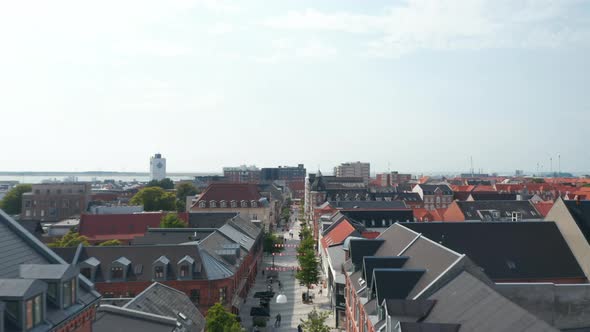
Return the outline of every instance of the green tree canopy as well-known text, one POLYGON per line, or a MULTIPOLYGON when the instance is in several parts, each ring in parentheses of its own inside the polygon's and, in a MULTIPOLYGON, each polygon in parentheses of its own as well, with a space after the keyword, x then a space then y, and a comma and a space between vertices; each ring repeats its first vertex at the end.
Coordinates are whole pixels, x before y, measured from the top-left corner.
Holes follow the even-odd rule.
POLYGON ((206 332, 238 332, 242 330, 239 324, 235 315, 227 311, 219 302, 214 305, 207 311, 206 322, 206 332))
POLYGON ((49 247, 75 247, 82 243, 85 247, 89 245, 88 241, 86 237, 81 235, 73 230, 71 230, 61 238, 53 242, 48 244, 49 247))
POLYGON ((174 194, 166 191, 159 187, 147 187, 142 189, 136 194, 131 199, 130 203, 136 205, 143 205, 145 211, 176 211, 176 199, 174 194))
POLYGON ((31 192, 33 187, 29 184, 20 184, 11 189, 3 198, 0 202, 0 208, 4 210, 8 214, 14 215, 21 213, 22 201, 22 195, 27 192, 31 192))
POLYGON ((168 178, 165 178, 161 180, 152 180, 145 186, 148 187, 159 187, 163 189, 174 189, 174 184, 172 180, 168 178))
POLYGON ((196 195, 198 192, 198 190, 192 183, 186 182, 179 184, 176 191, 176 197, 183 200, 188 196, 196 195))
POLYGON ((168 213, 168 214, 164 216, 161 220, 160 224, 160 228, 184 228, 186 227, 186 223, 181 219, 180 219, 176 213, 168 213))
POLYGON ((121 242, 119 240, 115 239, 111 240, 110 240, 100 243, 99 246, 120 246, 121 244, 121 242))
POLYGON ((270 233, 266 233, 264 234, 263 247, 263 251, 270 254, 271 253, 277 253, 282 251, 285 249, 282 247, 276 246, 276 244, 281 244, 284 242, 277 235, 270 233))
POLYGON ((306 320, 301 319, 302 327, 303 327, 303 331, 308 332, 329 332, 330 328, 327 326, 326 321, 329 315, 329 311, 317 311, 315 307, 311 312, 309 312, 306 320))

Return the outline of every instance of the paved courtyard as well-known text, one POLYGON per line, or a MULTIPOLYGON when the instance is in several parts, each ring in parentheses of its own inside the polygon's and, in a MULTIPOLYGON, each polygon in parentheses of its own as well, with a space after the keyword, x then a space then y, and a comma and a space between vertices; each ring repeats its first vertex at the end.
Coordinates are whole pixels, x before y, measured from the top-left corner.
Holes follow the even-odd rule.
MULTIPOLYGON (((270 317, 267 323, 267 329, 260 328, 259 331, 297 331, 297 327, 300 323, 300 319, 305 319, 310 311, 315 307, 319 310, 330 310, 330 302, 325 289, 323 290, 323 294, 319 296, 319 288, 317 286, 310 290, 310 294, 314 294, 315 298, 312 304, 303 303, 302 298, 302 294, 308 289, 304 286, 300 286, 298 281, 295 278, 295 271, 278 271, 278 278, 282 286, 282 293, 287 296, 287 304, 276 304, 276 296, 280 294, 277 281, 273 283, 273 288, 275 295, 270 304, 270 317), (275 317, 279 312, 281 316, 281 327, 274 327, 275 317)), ((298 221, 296 221, 297 215, 295 214, 290 221, 289 226, 293 231, 293 239, 290 238, 289 231, 276 233, 280 236, 285 236, 287 246, 280 256, 275 256, 274 265, 279 268, 286 268, 291 269, 298 266, 296 252, 296 248, 299 244, 299 234, 300 226, 298 221)), ((268 270, 263 277, 262 269, 258 272, 255 286, 251 289, 246 301, 242 306, 240 313, 242 325, 248 331, 252 331, 252 319, 250 316, 250 309, 259 305, 259 300, 253 297, 255 292, 268 291, 266 279, 268 275, 268 270)), ((262 268, 272 267, 273 263, 272 256, 265 256, 263 261, 262 268)), ((327 322, 327 326, 334 326, 334 317, 332 313, 327 322)))

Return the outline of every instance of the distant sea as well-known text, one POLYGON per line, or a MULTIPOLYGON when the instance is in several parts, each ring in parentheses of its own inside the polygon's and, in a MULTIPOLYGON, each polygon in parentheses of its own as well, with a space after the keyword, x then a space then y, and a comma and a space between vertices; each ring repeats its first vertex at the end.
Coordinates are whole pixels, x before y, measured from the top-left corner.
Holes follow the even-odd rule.
MULTIPOLYGON (((115 172, 0 172, 0 182, 7 181, 17 181, 20 183, 34 184, 41 183, 47 180, 54 181, 70 181, 73 179, 83 182, 100 182, 106 180, 111 180, 127 182, 147 182, 151 179, 149 173, 115 172)), ((213 175, 217 173, 169 173, 168 177, 175 181, 192 179, 196 176, 205 175, 213 175)))

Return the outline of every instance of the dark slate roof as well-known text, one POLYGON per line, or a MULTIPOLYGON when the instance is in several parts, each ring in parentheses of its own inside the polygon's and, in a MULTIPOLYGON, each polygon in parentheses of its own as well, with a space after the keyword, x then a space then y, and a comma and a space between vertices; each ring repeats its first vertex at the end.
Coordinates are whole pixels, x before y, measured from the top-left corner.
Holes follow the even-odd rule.
POLYGON ((537 219, 542 221, 543 217, 537 210, 533 204, 529 201, 503 200, 495 200, 485 201, 457 201, 456 203, 463 213, 466 220, 480 220, 484 221, 489 220, 499 220, 490 212, 493 210, 499 211, 500 220, 511 221, 512 212, 520 212, 522 215, 522 219, 531 220, 537 219))
POLYGON ((92 325, 94 332, 114 332, 118 331, 133 332, 168 332, 177 331, 176 326, 176 319, 124 308, 108 305, 102 305, 97 309, 96 318, 92 325))
MULTIPOLYGON (((89 258, 93 257, 98 260, 100 264, 96 272, 95 281, 106 281, 110 279, 110 269, 114 262, 123 258, 130 261, 127 277, 128 281, 153 281, 152 264, 162 256, 164 256, 171 261, 168 265, 167 276, 168 280, 176 280, 179 267, 177 263, 186 256, 193 258, 196 264, 202 264, 202 272, 194 271, 193 279, 198 280, 204 280, 208 279, 208 267, 203 261, 201 257, 201 251, 198 245, 159 245, 137 246, 104 246, 82 247, 78 262, 82 262, 89 258)), ((72 251, 76 251, 76 248, 52 248, 55 252, 64 257, 73 257, 72 251)))
POLYGON ((575 201, 573 200, 564 200, 565 205, 574 219, 579 228, 586 238, 590 244, 590 201, 586 200, 575 201))
POLYGON ((330 201, 331 206, 337 209, 345 209, 347 210, 356 209, 407 209, 406 205, 403 201, 399 201, 393 200, 395 201, 330 201))
POLYGON ((400 256, 390 256, 382 257, 368 256, 363 257, 363 264, 364 278, 367 284, 371 286, 373 274, 373 270, 377 268, 402 268, 408 259, 408 257, 400 256))
POLYGON ((124 308, 130 309, 172 318, 181 322, 188 332, 200 332, 204 329, 205 323, 205 319, 185 293, 160 283, 155 282, 138 295, 124 306, 124 308), (187 319, 183 319, 180 314, 184 315, 187 319))
POLYGON ((443 194, 446 195, 452 195, 453 193, 452 189, 447 185, 445 184, 434 185, 432 184, 418 184, 423 191, 423 193, 427 195, 431 195, 434 194, 435 190, 439 189, 442 190, 443 194))
POLYGON ((342 210, 341 213, 348 218, 360 223, 365 223, 374 220, 377 226, 381 226, 384 219, 389 227, 389 220, 393 223, 397 222, 401 222, 410 221, 414 220, 413 210, 409 209, 406 210, 368 210, 363 211, 347 210, 342 210))
POLYGON ((400 324, 401 332, 458 332, 462 326, 459 324, 451 324, 435 323, 413 322, 401 322, 400 324))
POLYGON ((224 225, 230 219, 238 215, 238 212, 215 212, 211 213, 193 212, 189 212, 189 227, 200 228, 218 228, 224 225))
POLYGON ((425 274, 426 270, 422 269, 399 269, 377 268, 373 270, 373 278, 371 286, 371 290, 375 292, 377 303, 381 303, 386 299, 405 299, 415 287, 419 279, 425 274))
POLYGON ((466 254, 474 263, 483 268, 485 273, 492 279, 496 281, 509 280, 546 280, 560 278, 584 278, 584 274, 558 229, 553 222, 459 222, 455 223, 441 222, 432 222, 428 223, 402 223, 400 224, 419 233, 435 242, 462 254, 466 254))
POLYGON ((471 196, 473 200, 477 201, 484 200, 514 200, 518 199, 516 194, 506 193, 497 193, 477 192, 472 192, 470 196, 471 196))
POLYGON ((462 272, 428 298, 432 300, 436 300, 436 304, 432 309, 429 314, 422 322, 427 323, 438 323, 461 324, 461 331, 479 331, 483 332, 492 331, 558 331, 551 326, 501 295, 495 291, 486 284, 468 272, 462 272))
POLYGON ((434 300, 417 300, 395 299, 385 299, 385 305, 388 315, 394 317, 398 320, 403 317, 404 320, 409 320, 410 317, 415 321, 421 320, 423 318, 428 315, 428 314, 435 304, 437 302, 434 300))
POLYGON ((168 244, 176 244, 194 241, 198 241, 203 239, 215 231, 215 228, 149 228, 146 233, 142 236, 135 237, 132 242, 133 245, 145 245, 168 244))
POLYGON ((255 240, 237 229, 233 225, 227 224, 218 229, 218 231, 236 243, 239 243, 245 250, 250 251, 255 242, 255 240))
POLYGON ((408 228, 404 227, 399 224, 395 224, 387 229, 377 237, 385 241, 379 249, 376 254, 376 256, 396 256, 414 240, 419 234, 408 228))
POLYGON ((353 239, 349 241, 349 256, 356 270, 362 268, 363 258, 366 256, 372 256, 385 241, 381 239, 353 239))

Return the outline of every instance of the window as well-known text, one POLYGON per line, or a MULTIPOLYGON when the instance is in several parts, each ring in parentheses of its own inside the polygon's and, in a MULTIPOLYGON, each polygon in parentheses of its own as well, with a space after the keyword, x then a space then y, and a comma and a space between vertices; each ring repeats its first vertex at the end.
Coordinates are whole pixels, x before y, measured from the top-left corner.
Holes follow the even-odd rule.
POLYGON ((31 206, 31 202, 30 200, 26 200, 25 202, 25 206, 26 208, 30 208, 31 206))
POLYGON ((6 306, 5 308, 5 312, 9 318, 16 322, 20 322, 20 303, 16 301, 5 301, 6 306))
POLYGON ((205 208, 206 206, 206 205, 205 201, 200 201, 199 203, 199 207, 201 208, 205 208))
POLYGON ((76 278, 74 278, 70 280, 63 283, 63 303, 65 308, 66 308, 76 303, 76 278))
POLYGON ((154 275, 156 279, 164 278, 164 267, 162 266, 156 266, 154 270, 154 275))
POLYGON ((226 208, 227 206, 227 204, 225 200, 221 200, 223 201, 220 201, 220 207, 222 208, 226 208))
POLYGON ((185 264, 180 266, 180 277, 187 277, 189 274, 189 266, 185 264))
POLYGON ((385 227, 386 225, 386 221, 384 218, 382 221, 382 226, 385 227))
POLYGON ((38 296, 26 301, 25 309, 26 309, 26 317, 25 325, 27 330, 29 330, 40 324, 42 321, 43 308, 42 307, 42 295, 38 295, 38 296))
POLYGON ((245 208, 246 206, 247 208, 247 202, 244 200, 242 200, 241 203, 241 207, 245 208))
POLYGON ((57 283, 48 283, 47 293, 48 299, 55 303, 58 303, 57 289, 58 285, 57 283))
POLYGON ((212 200, 209 202, 209 207, 211 208, 215 208, 216 206, 216 201, 212 200))
POLYGON ((111 279, 122 279, 123 277, 123 268, 121 267, 112 267, 111 270, 111 279))
POLYGON ((256 208, 257 206, 257 202, 255 201, 251 201, 251 207, 256 208))
POLYGON ((225 304, 226 302, 226 295, 227 287, 223 287, 219 289, 219 301, 221 304, 225 304))
POLYGON ((232 200, 231 203, 230 202, 232 208, 236 208, 237 206, 237 202, 234 200, 232 200))
POLYGON ((200 289, 192 289, 190 292, 190 297, 193 303, 198 304, 199 304, 200 300, 200 289))
POLYGON ((69 200, 63 200, 62 203, 62 207, 64 208, 68 208, 70 207, 70 203, 69 200))

